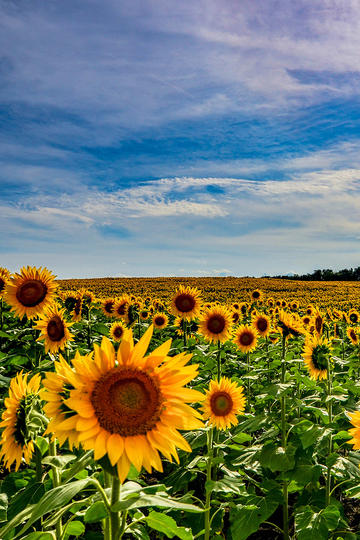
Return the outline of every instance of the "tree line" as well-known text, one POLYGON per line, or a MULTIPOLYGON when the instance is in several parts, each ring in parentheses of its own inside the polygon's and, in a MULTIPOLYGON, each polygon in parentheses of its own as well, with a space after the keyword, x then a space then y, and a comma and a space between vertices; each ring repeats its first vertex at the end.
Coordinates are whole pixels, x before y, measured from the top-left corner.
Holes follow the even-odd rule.
POLYGON ((297 274, 286 275, 278 276, 272 276, 277 278, 288 279, 310 281, 360 281, 360 266, 355 268, 343 269, 336 271, 329 269, 317 269, 310 273, 301 275, 297 274))

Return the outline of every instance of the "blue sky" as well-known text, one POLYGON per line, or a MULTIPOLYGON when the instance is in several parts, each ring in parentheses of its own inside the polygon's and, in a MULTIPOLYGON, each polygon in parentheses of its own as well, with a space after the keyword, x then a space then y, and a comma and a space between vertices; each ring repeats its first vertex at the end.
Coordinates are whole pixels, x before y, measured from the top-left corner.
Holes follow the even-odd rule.
POLYGON ((337 269, 359 265, 360 213, 360 4, 355 0, 204 0, 175 2, 159 0, 48 0, 8 0, 0 3, 0 228, 0 264, 14 271, 25 265, 47 266, 60 277, 191 275, 252 275, 300 273, 326 267, 337 269))

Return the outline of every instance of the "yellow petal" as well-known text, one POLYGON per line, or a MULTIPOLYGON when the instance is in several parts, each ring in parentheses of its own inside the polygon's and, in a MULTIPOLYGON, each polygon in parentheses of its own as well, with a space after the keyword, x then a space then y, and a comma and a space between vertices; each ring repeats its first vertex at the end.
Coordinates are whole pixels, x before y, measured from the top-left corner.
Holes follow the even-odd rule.
POLYGON ((112 434, 107 441, 107 450, 110 461, 113 467, 119 460, 123 453, 124 449, 124 441, 122 437, 118 434, 112 434))

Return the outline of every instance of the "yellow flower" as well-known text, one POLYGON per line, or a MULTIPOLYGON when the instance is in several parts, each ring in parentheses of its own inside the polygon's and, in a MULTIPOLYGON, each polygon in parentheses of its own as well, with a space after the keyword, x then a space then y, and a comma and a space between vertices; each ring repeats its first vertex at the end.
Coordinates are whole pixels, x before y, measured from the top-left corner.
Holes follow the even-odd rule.
POLYGON ((351 341, 353 345, 357 345, 359 342, 358 328, 348 327, 347 327, 347 335, 348 337, 351 341))
POLYGON ((351 323, 354 324, 358 324, 360 320, 360 316, 359 312, 355 309, 351 309, 348 314, 348 318, 351 323))
POLYGON ((293 314, 288 313, 283 310, 280 310, 279 315, 279 319, 278 324, 284 336, 287 337, 291 335, 296 336, 306 333, 302 323, 300 317, 293 314))
POLYGON ((127 329, 124 324, 120 321, 116 321, 111 325, 110 329, 109 334, 112 339, 117 342, 120 342, 124 335, 127 330, 127 329))
POLYGON ((130 296, 126 294, 124 294, 119 298, 117 298, 114 304, 114 314, 117 318, 121 318, 126 320, 127 316, 127 311, 128 307, 131 302, 130 296))
POLYGON ((351 423, 354 427, 354 428, 348 430, 350 435, 354 438, 346 442, 349 444, 353 444, 353 449, 355 450, 359 450, 360 448, 360 411, 357 411, 353 413, 347 413, 347 414, 350 419, 351 423))
POLYGON ((267 336, 270 332, 271 330, 271 326, 270 319, 267 315, 263 314, 258 314, 254 317, 253 318, 252 323, 254 327, 257 331, 259 335, 263 337, 267 336))
POLYGON ((38 400, 38 395, 40 384, 40 374, 33 376, 28 382, 28 375, 21 372, 10 381, 9 397, 5 398, 5 409, 2 415, 2 420, 0 427, 5 428, 2 433, 0 442, 1 446, 0 453, 0 457, 5 463, 5 467, 10 470, 12 463, 15 463, 15 471, 19 469, 23 457, 28 464, 30 461, 34 450, 33 439, 34 435, 29 429, 29 418, 34 402, 38 400))
POLYGON ((45 308, 53 302, 55 291, 57 286, 54 281, 55 277, 47 268, 38 268, 29 266, 21 269, 20 274, 15 274, 5 286, 5 301, 11 306, 11 310, 21 319, 26 315, 29 320, 42 313, 45 308))
POLYGON ((45 353, 49 352, 54 353, 59 351, 59 349, 64 349, 67 342, 72 341, 73 337, 68 328, 73 323, 67 323, 64 316, 65 309, 61 309, 55 304, 53 304, 49 307, 48 307, 37 322, 35 328, 41 331, 41 333, 37 341, 44 340, 45 342, 45 353))
POLYGON ((105 336, 100 347, 95 345, 94 354, 86 357, 77 356, 73 361, 75 372, 73 383, 74 389, 70 391, 70 397, 64 401, 65 406, 76 413, 74 426, 73 416, 69 421, 68 436, 76 432, 78 442, 87 450, 93 449, 95 461, 107 456, 112 466, 116 466, 121 483, 125 480, 132 463, 139 472, 143 466, 150 474, 152 468, 163 471, 159 451, 168 459, 178 461, 176 447, 186 451, 191 451, 191 447, 178 431, 180 429, 196 429, 202 427, 201 415, 186 404, 203 399, 202 393, 183 387, 197 375, 197 365, 187 365, 191 356, 184 353, 171 357, 167 356, 171 346, 171 339, 164 343, 147 356, 145 354, 151 339, 153 328, 152 325, 134 347, 131 329, 123 338, 116 355, 112 344, 105 336))
POLYGON ((178 316, 186 320, 191 320, 196 318, 200 314, 201 304, 200 295, 200 291, 196 288, 180 285, 173 298, 170 306, 170 310, 173 315, 178 316))
POLYGON ((225 307, 219 305, 204 310, 200 318, 199 325, 199 333, 203 335, 209 342, 225 342, 230 336, 232 324, 232 312, 225 307))
POLYGON ((115 301, 113 298, 107 298, 102 301, 101 306, 103 313, 108 317, 114 317, 115 315, 114 311, 115 301))
POLYGON ((5 287, 8 282, 10 281, 10 274, 8 270, 6 268, 0 267, 0 298, 2 297, 5 291, 5 287))
POLYGON ((261 300, 263 296, 263 292, 259 289, 255 289, 255 290, 251 292, 250 296, 252 301, 257 301, 261 300))
POLYGON ((245 407, 246 399, 243 393, 243 386, 238 386, 236 382, 232 382, 229 378, 223 377, 219 382, 214 380, 210 382, 209 388, 206 392, 205 400, 202 407, 204 419, 209 419, 210 424, 220 430, 224 430, 238 423, 236 416, 244 411, 245 407))
POLYGON ((313 336, 307 335, 303 352, 304 361, 307 367, 309 374, 312 379, 327 379, 327 370, 328 362, 331 351, 330 345, 327 339, 323 336, 319 336, 317 335, 313 336))
POLYGON ((159 330, 165 328, 168 324, 168 316, 162 313, 157 313, 153 316, 152 320, 154 327, 159 330))
POLYGON ((257 345, 258 334, 254 327, 242 325, 236 330, 234 342, 242 352, 246 353, 255 350, 257 345))

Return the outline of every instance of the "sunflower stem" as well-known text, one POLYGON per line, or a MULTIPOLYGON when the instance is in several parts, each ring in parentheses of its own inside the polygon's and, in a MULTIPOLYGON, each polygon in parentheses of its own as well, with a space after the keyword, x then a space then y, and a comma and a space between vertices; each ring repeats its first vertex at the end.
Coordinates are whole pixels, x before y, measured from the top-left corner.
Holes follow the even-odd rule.
MULTIPOLYGON (((283 483, 283 536, 284 540, 289 540, 289 527, 288 504, 288 485, 286 479, 283 483)), ((285 452, 286 450, 286 444, 287 440, 286 431, 286 400, 285 395, 281 395, 281 445, 285 452)), ((285 382, 286 368, 286 362, 285 358, 286 354, 286 337, 283 333, 282 340, 282 349, 281 364, 282 368, 281 373, 281 383, 284 384, 285 382)))
POLYGON ((218 381, 220 381, 222 373, 221 372, 221 342, 219 341, 218 340, 217 358, 217 377, 218 381))
MULTIPOLYGON (((59 472, 57 468, 53 466, 51 467, 52 471, 53 487, 57 487, 61 485, 61 481, 59 472)), ((60 517, 56 524, 56 538, 57 540, 61 540, 63 534, 62 521, 60 517)), ((49 444, 49 455, 54 457, 57 455, 56 446, 56 441, 50 441, 49 444)))
POLYGON ((267 376, 268 382, 269 384, 271 380, 270 371, 270 365, 269 348, 269 343, 268 336, 265 337, 266 349, 267 369, 267 376))
MULTIPOLYGON (((118 511, 110 511, 111 533, 111 540, 118 540, 119 536, 120 526, 120 517, 118 511)), ((112 480, 111 503, 111 507, 117 502, 119 501, 120 497, 120 481, 117 476, 113 476, 112 480)))
POLYGON ((183 335, 184 349, 186 349, 187 345, 187 322, 184 318, 183 321, 183 335))
POLYGON ((212 472, 213 450, 213 428, 210 428, 207 434, 207 448, 208 452, 206 468, 206 483, 205 487, 206 493, 205 507, 204 518, 204 530, 205 528, 204 540, 209 540, 210 536, 210 522, 211 500, 212 490, 210 487, 212 479, 212 472))
POLYGON ((251 393, 250 384, 250 353, 248 352, 246 353, 247 363, 247 376, 248 376, 247 380, 248 394, 248 399, 250 403, 250 391, 251 393))
MULTIPOLYGON (((332 403, 331 399, 332 389, 332 378, 330 357, 328 355, 327 362, 327 394, 328 400, 327 404, 328 414, 328 420, 331 430, 332 418, 332 403)), ((331 489, 331 465, 328 465, 327 469, 326 482, 325 505, 326 506, 330 505, 331 489)), ((332 433, 330 433, 329 438, 329 456, 331 455, 333 446, 332 439, 332 433)))
POLYGON ((42 480, 42 455, 40 450, 36 444, 35 445, 35 451, 34 456, 35 460, 36 472, 36 482, 41 482, 42 480))

